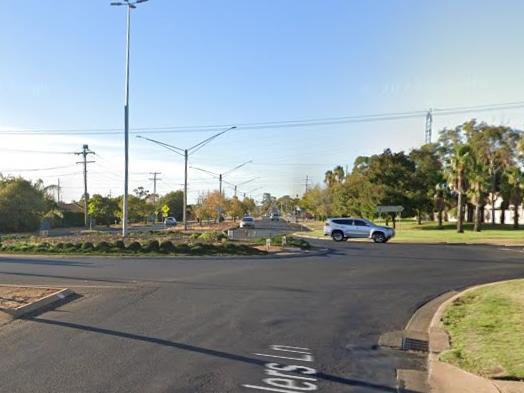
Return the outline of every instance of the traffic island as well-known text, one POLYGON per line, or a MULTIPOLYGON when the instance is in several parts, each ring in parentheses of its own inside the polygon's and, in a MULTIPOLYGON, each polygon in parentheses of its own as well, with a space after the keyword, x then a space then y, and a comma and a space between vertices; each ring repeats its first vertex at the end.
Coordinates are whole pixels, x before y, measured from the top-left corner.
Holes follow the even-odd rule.
POLYGON ((68 297, 75 293, 67 288, 56 288, 28 286, 0 285, 0 324, 7 322, 13 319, 21 317, 26 315, 40 312, 62 302, 68 297))

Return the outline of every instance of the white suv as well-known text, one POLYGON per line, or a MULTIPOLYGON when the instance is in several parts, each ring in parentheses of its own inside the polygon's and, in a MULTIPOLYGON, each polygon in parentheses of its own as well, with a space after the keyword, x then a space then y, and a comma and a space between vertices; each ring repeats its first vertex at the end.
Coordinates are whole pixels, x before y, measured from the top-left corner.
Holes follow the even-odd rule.
POLYGON ((392 228, 384 226, 379 226, 368 220, 363 218, 330 218, 325 222, 324 231, 324 236, 331 236, 336 241, 342 241, 351 238, 370 238, 376 243, 384 243, 395 236, 395 232, 392 228))

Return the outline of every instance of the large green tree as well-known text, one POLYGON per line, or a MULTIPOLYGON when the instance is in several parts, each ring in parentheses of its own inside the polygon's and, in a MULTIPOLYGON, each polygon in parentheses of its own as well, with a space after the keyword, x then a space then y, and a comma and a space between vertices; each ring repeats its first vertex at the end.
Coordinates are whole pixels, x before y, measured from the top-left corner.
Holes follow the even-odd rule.
POLYGON ((120 216, 120 205, 118 199, 114 198, 106 197, 96 194, 89 198, 88 206, 88 210, 89 216, 96 220, 97 224, 104 225, 108 226, 114 223, 116 219, 120 216))
POLYGON ((183 191, 179 190, 180 191, 173 191, 161 196, 158 202, 158 206, 162 206, 167 205, 169 208, 169 214, 174 217, 178 221, 182 221, 183 217, 183 191))
POLYGON ((53 201, 46 192, 41 182, 37 182, 33 183, 22 178, 6 178, 0 177, 0 232, 16 232, 33 231, 38 229, 42 218, 49 210, 53 208, 53 201))
MULTIPOLYGON (((428 144, 418 149, 415 149, 410 152, 409 157, 413 162, 415 166, 415 170, 412 174, 412 189, 408 191, 412 201, 412 204, 417 216, 418 223, 421 224, 423 214, 431 215, 435 208, 435 201, 438 192, 443 191, 438 189, 438 186, 443 184, 444 180, 442 172, 442 165, 438 155, 436 145, 428 144)), ((443 192, 438 195, 444 197, 443 192)))

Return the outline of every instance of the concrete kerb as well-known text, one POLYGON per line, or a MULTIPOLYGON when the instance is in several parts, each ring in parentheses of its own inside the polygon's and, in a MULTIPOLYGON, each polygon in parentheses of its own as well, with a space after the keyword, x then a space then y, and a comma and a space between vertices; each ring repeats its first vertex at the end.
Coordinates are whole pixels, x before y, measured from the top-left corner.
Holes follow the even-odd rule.
POLYGON ((446 308, 458 298, 479 288, 495 285, 516 280, 507 280, 470 287, 460 292, 454 291, 446 292, 427 302, 417 309, 407 324, 404 330, 389 332, 382 335, 379 340, 379 345, 396 349, 420 351, 428 353, 428 373, 421 373, 416 370, 397 370, 397 378, 401 392, 408 391, 420 392, 429 390, 433 393, 524 393, 524 383, 520 382, 492 380, 475 375, 449 364, 439 360, 439 354, 450 348, 450 341, 449 336, 441 324, 441 320, 446 308), (419 388, 425 384, 425 388, 419 388))
MULTIPOLYGON (((0 311, 9 315, 13 319, 19 318, 23 316, 31 313, 35 313, 41 310, 50 306, 55 303, 63 301, 68 297, 75 294, 71 289, 67 288, 51 288, 56 290, 56 291, 36 301, 31 303, 14 309, 0 308, 0 311)), ((50 288, 50 287, 41 286, 37 286, 23 285, 23 287, 34 288, 50 288)))
POLYGON ((461 369, 439 360, 439 354, 449 348, 449 337, 441 323, 442 317, 447 307, 457 299, 474 290, 507 282, 511 282, 516 280, 506 280, 497 282, 479 285, 468 288, 447 298, 441 303, 431 319, 428 329, 429 344, 428 367, 428 381, 431 391, 437 393, 524 393, 524 383, 520 382, 492 380, 472 374, 461 369))

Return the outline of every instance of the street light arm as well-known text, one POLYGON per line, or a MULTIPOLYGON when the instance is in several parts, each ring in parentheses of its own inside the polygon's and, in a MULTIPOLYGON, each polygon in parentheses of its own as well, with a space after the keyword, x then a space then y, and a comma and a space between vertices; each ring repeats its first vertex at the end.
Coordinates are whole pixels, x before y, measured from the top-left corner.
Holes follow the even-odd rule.
POLYGON ((240 168, 248 164, 254 162, 251 160, 249 160, 233 168, 228 171, 224 172, 223 175, 224 176, 231 173, 240 168))
POLYGON ((224 134, 229 131, 238 128, 235 126, 233 126, 212 136, 193 146, 188 149, 188 151, 192 154, 204 147, 207 144, 213 140, 224 134))
POLYGON ((159 141, 148 138, 138 135, 137 134, 137 138, 146 140, 159 145, 173 152, 182 156, 184 156, 184 150, 180 148, 164 143, 159 141))
POLYGON ((191 166, 189 167, 192 169, 194 169, 199 171, 204 172, 211 175, 215 177, 219 177, 220 175, 210 171, 203 169, 191 166))
POLYGON ((260 178, 261 177, 255 177, 253 178, 238 184, 236 185, 239 186, 244 185, 249 183, 260 178))
POLYGON ((250 194, 263 188, 262 186, 255 188, 247 192, 247 194, 250 194))
POLYGON ((227 184, 232 187, 233 187, 233 188, 237 186, 237 185, 234 184, 225 180, 223 180, 222 179, 223 183, 227 184))

